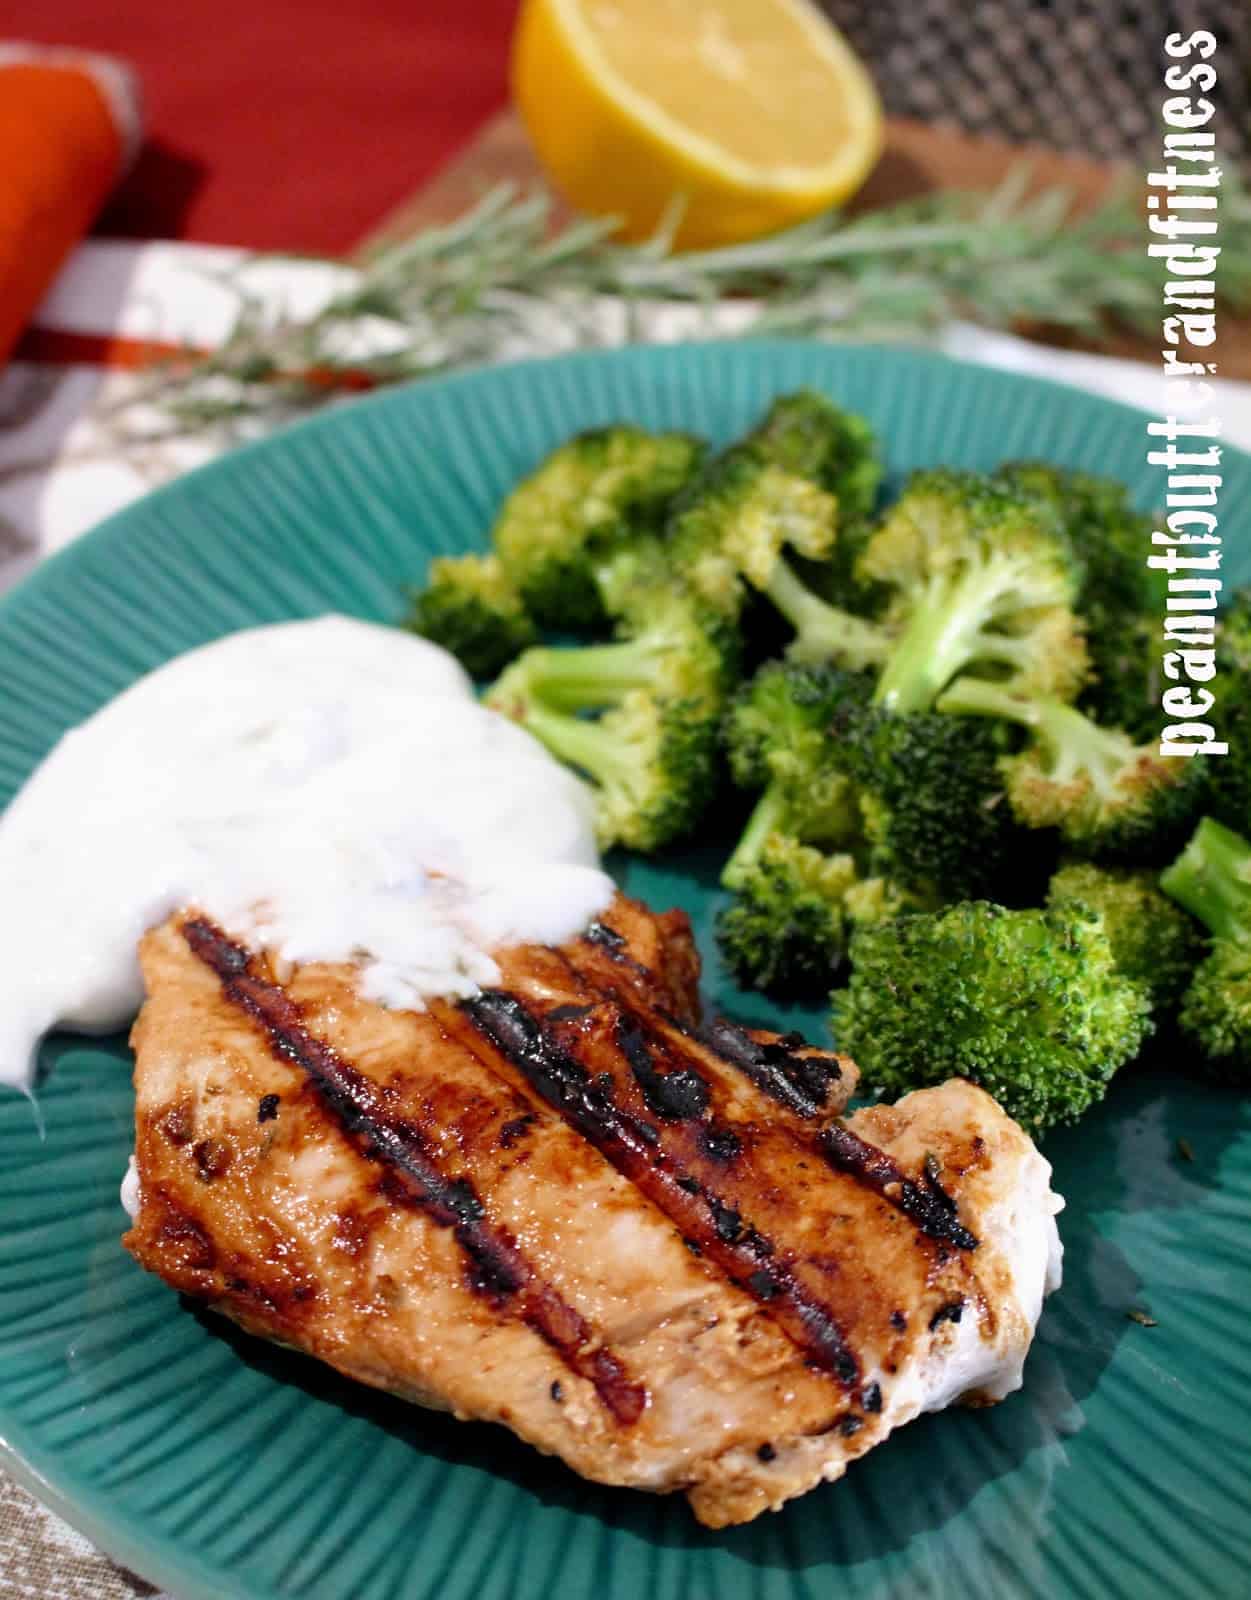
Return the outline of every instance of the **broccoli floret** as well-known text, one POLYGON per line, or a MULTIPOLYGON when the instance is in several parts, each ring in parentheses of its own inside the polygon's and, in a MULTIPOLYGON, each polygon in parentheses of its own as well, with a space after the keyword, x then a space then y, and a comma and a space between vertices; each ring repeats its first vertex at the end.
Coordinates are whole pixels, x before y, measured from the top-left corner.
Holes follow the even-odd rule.
POLYGON ((1096 914, 1077 904, 1050 910, 1010 910, 984 901, 969 901, 937 913, 907 916, 855 930, 850 947, 850 984, 834 996, 836 1038, 855 1057, 869 1085, 890 1096, 959 1075, 978 1083, 1032 1132, 1075 1118, 1102 1097, 1115 1070, 1136 1054, 1150 1029, 1148 1001, 1142 989, 1117 971, 1110 942, 1096 914))
MULTIPOLYGON (((1027 892, 1014 852, 1020 830, 1005 802, 998 764, 1007 731, 987 723, 927 713, 894 717, 873 704, 873 678, 839 668, 786 662, 767 664, 739 691, 726 718, 726 739, 732 777, 760 797, 723 873, 722 883, 738 897, 719 929, 728 960, 740 977, 777 989, 786 965, 793 969, 792 991, 828 972, 851 924, 933 907, 1013 878, 1027 892), (768 927, 776 933, 778 954, 766 961, 768 927), (834 898, 819 919, 815 907, 823 891, 834 898), (774 864, 784 849, 785 873, 774 864), (807 959, 802 951, 805 938, 813 941, 807 959), (833 858, 838 871, 822 869, 833 858)), ((1046 852, 1034 851, 1040 882, 1045 880, 1046 852)))
POLYGON ((1198 1045, 1203 1055, 1197 1065, 1204 1076, 1246 1087, 1251 1080, 1251 946, 1219 940, 1196 969, 1184 997, 1178 1021, 1183 1034, 1198 1045))
POLYGON ((1074 861, 1065 865, 1051 878, 1046 903, 1053 908, 1080 902, 1100 915, 1118 967, 1127 978, 1142 985, 1148 992, 1157 1021, 1174 1014, 1201 952, 1199 924, 1162 894, 1152 869, 1098 866, 1074 861))
POLYGON ((996 893, 1002 899, 1007 882, 1024 904, 1040 893, 1049 865, 1046 850, 1022 849, 1022 829, 1006 799, 1000 762, 1013 737, 1002 724, 929 712, 895 715, 871 705, 846 719, 840 733, 838 759, 857 787, 866 841, 865 868, 911 891, 922 903, 937 904, 996 893))
MULTIPOLYGON (((618 562, 602 572, 605 592, 620 611, 618 641, 575 648, 534 648, 517 659, 487 692, 487 704, 520 722, 559 758, 588 776, 595 790, 598 834, 604 848, 619 844, 650 852, 691 830, 717 787, 719 722, 727 691, 735 680, 737 639, 722 617, 680 586, 625 582, 618 562), (585 714, 602 712, 596 721, 585 714)), ((643 573, 651 566, 644 551, 638 565, 643 573)))
POLYGON ((1237 590, 1218 620, 1217 647, 1218 680, 1214 687, 1219 697, 1218 710, 1221 723, 1221 737, 1230 747, 1225 755, 1208 762, 1209 796, 1205 808, 1215 819, 1238 832, 1251 832, 1251 587, 1237 590))
MULTIPOLYGON (((894 717, 873 704, 873 677, 833 667, 790 662, 766 664, 738 693, 726 718, 726 738, 732 777, 740 787, 761 793, 757 809, 723 875, 723 884, 734 888, 736 866, 771 829, 793 834, 806 844, 853 851, 864 877, 885 879, 895 892, 927 906, 991 891, 1010 875, 1020 880, 1020 827, 1006 802, 998 763, 1009 742, 1006 729, 987 722, 928 713, 894 717)), ((1039 891, 1046 877, 1046 855, 1035 850, 1039 891)))
POLYGON ((727 713, 725 734, 732 776, 740 786, 760 794, 748 823, 724 869, 721 883, 736 896, 719 920, 718 935, 725 958, 740 980, 775 993, 800 993, 828 982, 842 955, 850 922, 879 918, 925 902, 885 874, 867 839, 861 792, 842 762, 848 737, 871 704, 872 680, 834 667, 810 667, 790 662, 766 664, 739 692, 727 713))
POLYGON ((837 731, 868 693, 861 679, 832 669, 810 668, 795 664, 767 663, 737 693, 725 716, 724 732, 731 773, 736 785, 761 796, 746 830, 723 874, 722 883, 733 888, 738 866, 754 858, 755 848, 770 832, 780 830, 797 835, 804 843, 829 848, 858 837, 861 821, 853 786, 838 762, 837 731))
POLYGON ((1211 936, 1210 951, 1195 970, 1183 999, 1179 1019, 1182 1033, 1194 1040, 1202 1051, 1204 1068, 1213 1076, 1245 1084, 1251 1080, 1251 845, 1245 837, 1206 816, 1177 860, 1162 873, 1159 884, 1165 893, 1200 920, 1211 936))
POLYGON ((734 447, 711 463, 677 499, 668 523, 668 546, 674 565, 704 598, 729 617, 738 618, 747 597, 746 581, 762 589, 788 546, 816 560, 825 557, 833 546, 837 525, 837 504, 834 498, 812 482, 762 460, 745 447, 734 447))
POLYGON ((845 955, 852 928, 926 907, 924 902, 887 877, 863 876, 855 855, 844 851, 826 852, 799 841, 795 836, 767 824, 773 820, 758 808, 740 847, 738 863, 733 874, 733 900, 718 914, 716 933, 723 959, 740 983, 782 999, 810 996, 828 989, 845 955))
POLYGON ((1134 509, 1124 484, 1039 462, 1011 463, 997 474, 1009 483, 1048 502, 1060 518, 1086 572, 1076 606, 1086 623, 1092 674, 1077 703, 1097 721, 1124 729, 1136 738, 1148 739, 1157 727, 1160 684, 1160 625, 1166 609, 1168 574, 1148 566, 1152 519, 1134 509))
POLYGON ((1227 606, 1220 614, 1218 624, 1218 664, 1227 671, 1242 674, 1251 674, 1251 586, 1244 586, 1234 591, 1227 606))
POLYGON ((1143 864, 1165 858, 1191 823, 1205 791, 1200 760, 1160 757, 1153 745, 1137 745, 1124 730, 1103 728, 1075 708, 1055 700, 1024 698, 997 684, 962 677, 938 701, 940 711, 991 716, 1017 722, 1031 731, 1031 741, 1021 753, 1003 757, 1000 764, 1013 812, 1024 825, 1033 828, 1056 828, 1066 843, 1082 856, 1143 864))
POLYGON ((853 786, 837 765, 831 728, 851 704, 868 694, 861 682, 833 669, 772 663, 761 668, 733 699, 725 718, 725 737, 731 773, 737 785, 760 794, 748 822, 722 873, 722 883, 735 897, 718 918, 717 936, 725 961, 742 983, 777 994, 796 994, 828 986, 845 950, 848 929, 843 897, 858 877, 855 861, 847 853, 825 854, 845 839, 860 837, 860 814, 853 786))
POLYGON ((403 626, 452 652, 474 679, 492 678, 515 656, 535 642, 538 633, 515 588, 507 581, 497 555, 470 554, 458 557, 440 557, 431 562, 427 588, 415 594, 403 626))
POLYGON ((836 498, 840 527, 871 513, 883 475, 872 428, 863 418, 843 411, 823 394, 806 389, 778 398, 760 424, 742 441, 745 448, 761 459, 816 484, 836 498))
POLYGON ((880 527, 870 532, 860 520, 850 523, 850 541, 862 548, 853 576, 863 603, 876 606, 875 584, 892 595, 885 617, 875 622, 825 598, 830 586, 852 593, 837 576, 838 542, 836 507, 828 504, 823 515, 804 516, 800 509, 820 507, 794 480, 752 459, 751 440, 710 469, 732 485, 733 516, 712 496, 712 514, 682 530, 674 546, 704 592, 735 613, 742 604, 744 579, 762 592, 795 630, 786 655, 799 662, 837 663, 852 670, 881 667, 878 700, 893 713, 925 709, 954 672, 972 665, 1069 698, 1087 672, 1081 626, 1071 606, 1081 573, 1054 514, 1026 495, 976 475, 950 472, 919 473, 880 527), (828 562, 827 578, 802 567, 803 557, 828 562))
POLYGON ((997 480, 971 473, 940 469, 915 474, 866 547, 857 568, 861 577, 889 583, 893 595, 882 622, 895 637, 881 673, 876 697, 893 712, 928 710, 951 678, 967 670, 988 671, 1023 691, 1071 699, 1085 681, 1088 665, 1081 624, 1074 608, 1082 572, 1057 516, 1041 501, 997 480))
POLYGON ((792 560, 827 563, 837 547, 838 530, 845 513, 857 529, 880 477, 867 427, 816 396, 802 394, 779 401, 759 428, 711 464, 677 500, 669 523, 672 558, 698 590, 730 616, 739 617, 751 586, 765 595, 797 631, 790 652, 796 658, 862 667, 882 658, 886 642, 872 625, 822 598, 795 570, 792 560))
POLYGON ((847 854, 828 855, 798 842, 793 836, 769 830, 735 873, 735 898, 717 917, 717 938, 725 962, 741 983, 782 997, 827 989, 845 954, 847 935, 846 894, 858 880, 854 860, 847 854))
POLYGON ((620 424, 584 433, 557 449, 509 495, 494 526, 493 541, 503 569, 538 624, 566 628, 594 627, 606 621, 595 575, 595 562, 618 545, 660 526, 670 502, 697 469, 704 451, 703 443, 680 433, 652 434, 633 426, 620 424))
MULTIPOLYGON (((795 574, 812 593, 829 605, 860 618, 874 620, 879 618, 890 599, 890 590, 886 583, 860 576, 860 560, 878 525, 870 518, 859 518, 849 521, 840 518, 835 544, 827 560, 817 562, 792 557, 789 562, 795 574)), ((884 636, 875 653, 884 652, 886 641, 884 636)))
POLYGON ((664 700, 707 702, 719 711, 725 695, 736 680, 737 638, 718 615, 680 588, 639 586, 620 598, 616 640, 569 647, 535 647, 525 652, 488 692, 488 703, 523 720, 526 702, 539 697, 550 709, 570 713, 604 710, 620 703, 631 691, 645 691, 664 700))
POLYGON ((645 690, 633 690, 595 721, 549 709, 542 701, 531 699, 520 722, 560 759, 589 777, 595 791, 597 834, 602 848, 623 845, 649 854, 689 832, 702 816, 716 788, 716 722, 697 701, 663 700, 645 690))

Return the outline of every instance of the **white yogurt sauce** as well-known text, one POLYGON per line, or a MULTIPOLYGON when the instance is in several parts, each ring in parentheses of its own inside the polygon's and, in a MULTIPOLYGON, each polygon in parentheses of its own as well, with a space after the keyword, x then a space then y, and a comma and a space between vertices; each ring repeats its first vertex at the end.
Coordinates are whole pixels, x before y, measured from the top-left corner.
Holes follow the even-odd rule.
POLYGON ((598 868, 590 793, 522 729, 475 703, 470 682, 449 653, 398 630, 332 616, 244 631, 184 655, 139 681, 59 742, 0 817, 0 968, 7 976, 0 1011, 0 1082, 28 1087, 38 1040, 53 1025, 103 1032, 126 1025, 143 999, 136 947, 142 933, 181 906, 196 906, 237 936, 294 961, 354 961, 363 995, 394 1007, 418 1007, 432 995, 464 996, 498 975, 489 951, 514 941, 558 942, 577 933, 611 899, 613 884, 598 868))

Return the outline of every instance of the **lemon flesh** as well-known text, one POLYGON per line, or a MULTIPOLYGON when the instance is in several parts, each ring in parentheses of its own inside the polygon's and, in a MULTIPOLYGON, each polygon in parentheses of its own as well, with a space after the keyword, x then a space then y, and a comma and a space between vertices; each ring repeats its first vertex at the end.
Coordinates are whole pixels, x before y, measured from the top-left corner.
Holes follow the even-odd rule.
POLYGON ((526 0, 518 27, 513 58, 514 96, 541 160, 555 183, 580 210, 620 217, 625 238, 644 238, 658 226, 677 198, 683 207, 676 241, 681 248, 733 242, 785 226, 845 199, 863 180, 881 148, 881 109, 871 81, 844 41, 809 0, 526 0))

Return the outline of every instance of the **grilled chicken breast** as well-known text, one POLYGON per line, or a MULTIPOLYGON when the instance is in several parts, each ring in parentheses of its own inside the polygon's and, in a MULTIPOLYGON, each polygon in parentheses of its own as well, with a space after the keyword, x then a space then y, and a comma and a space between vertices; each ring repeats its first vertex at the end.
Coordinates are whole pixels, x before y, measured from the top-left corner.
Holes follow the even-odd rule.
POLYGON ((698 1019, 695 952, 682 914, 654 915, 620 896, 602 920, 567 946, 503 951, 498 985, 465 1002, 400 1013, 360 1000, 349 968, 314 964, 284 971, 190 912, 147 935, 141 953, 148 998, 135 1028, 138 1204, 126 1245, 143 1265, 257 1333, 307 1351, 356 1379, 464 1418, 496 1421, 598 1482, 685 1493, 706 1525, 741 1523, 840 1473, 902 1421, 956 1399, 993 1401, 1014 1387, 1059 1255, 1048 1167, 1020 1129, 981 1091, 958 1081, 843 1118, 857 1075, 851 1061, 776 1035, 698 1019))

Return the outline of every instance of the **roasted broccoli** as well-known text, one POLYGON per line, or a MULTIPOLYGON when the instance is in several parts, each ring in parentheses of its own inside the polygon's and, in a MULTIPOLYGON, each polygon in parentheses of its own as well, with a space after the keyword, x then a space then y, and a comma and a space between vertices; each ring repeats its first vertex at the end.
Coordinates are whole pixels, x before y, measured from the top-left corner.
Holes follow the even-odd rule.
POLYGON ((1048 885, 1047 904, 1054 909, 1078 902, 1098 913, 1110 941, 1117 966, 1125 976, 1146 988, 1157 1021, 1173 1016, 1201 952, 1200 925, 1160 892, 1155 872, 1146 868, 1101 867, 1084 861, 1063 865, 1048 885))
POLYGON ((1050 699, 1023 697, 1000 685, 965 676, 950 686, 937 703, 940 711, 990 716, 1017 722, 1031 731, 1031 741, 1021 753, 1002 757, 1000 764, 1012 810, 1023 824, 1032 828, 1056 828, 1066 843, 1082 856, 1144 864, 1165 858, 1192 821, 1204 793, 1201 760, 1159 757, 1153 745, 1137 745, 1123 730, 1103 728, 1075 708, 1050 699))
POLYGON ((600 589, 606 603, 617 613, 619 637, 614 642, 567 648, 536 647, 517 658, 488 691, 487 703, 525 726, 559 758, 584 773, 595 788, 599 839, 605 848, 618 843, 651 852, 690 830, 706 807, 717 784, 719 720, 727 692, 736 677, 737 638, 721 617, 692 593, 670 582, 654 582, 646 549, 636 561, 633 550, 600 567, 600 589))
POLYGON ((796 993, 828 986, 845 950, 847 933, 846 894, 860 878, 855 859, 841 847, 862 841, 862 820, 855 788, 839 765, 839 730, 867 699, 871 689, 860 677, 835 669, 770 662, 739 690, 725 717, 725 736, 731 773, 737 785, 759 796, 746 826, 722 873, 722 883, 735 897, 718 919, 717 934, 725 961, 741 981, 776 993, 796 993))
POLYGON ((1225 755, 1208 762, 1209 795, 1204 808, 1216 819, 1238 832, 1251 833, 1251 587, 1238 590, 1219 617, 1217 639, 1217 664, 1220 680, 1213 686, 1218 694, 1221 737, 1230 747, 1225 755))
POLYGON ((990 478, 947 470, 917 473, 876 529, 855 520, 848 525, 848 540, 860 550, 850 577, 839 565, 839 531, 832 523, 825 542, 788 539, 777 524, 768 542, 755 531, 749 564, 740 548, 719 547, 725 567, 746 576, 791 624, 795 634, 787 652, 792 659, 880 670, 877 699, 890 712, 926 711, 952 675, 967 669, 991 672, 1019 687, 1071 698, 1084 681, 1088 666, 1081 624, 1073 608, 1082 572, 1055 512, 1036 497, 990 478), (803 556, 825 559, 825 575, 786 557, 787 544, 803 556), (866 617, 846 608, 850 603, 874 614, 866 617))
POLYGON ((886 709, 897 713, 930 709, 946 684, 962 671, 990 672, 1022 691, 1072 699, 1086 678, 1088 665, 1081 624, 1074 609, 1082 572, 1057 515, 1040 500, 994 478, 941 468, 915 474, 867 544, 857 567, 861 576, 888 584, 893 592, 882 623, 894 637, 879 680, 877 698, 886 709))
POLYGON ((718 925, 725 958, 740 976, 775 989, 791 962, 794 991, 831 972, 849 924, 922 908, 995 888, 1010 876, 1021 894, 1029 893, 1029 877, 1045 882, 1046 852, 1030 852, 1031 875, 1023 872, 1017 854, 1020 830, 1005 803, 997 762, 1005 744, 1001 730, 989 724, 931 713, 894 717, 873 704, 873 679, 865 674, 789 662, 768 664, 738 693, 727 716, 725 734, 735 783, 761 796, 721 878, 737 897, 718 925), (814 904, 822 892, 836 900, 819 922, 814 904), (775 930, 775 952, 771 953, 766 930, 775 930))
POLYGON ((799 658, 861 667, 881 658, 886 642, 871 624, 829 602, 798 573, 793 562, 831 563, 842 525, 859 530, 876 493, 880 472, 868 426, 810 391, 779 399, 759 427, 706 468, 677 501, 670 519, 670 547, 675 565, 725 614, 739 617, 751 587, 763 593, 797 631, 790 653, 799 658))
POLYGON ((1251 674, 1251 586, 1244 586, 1234 591, 1227 606, 1220 614, 1218 621, 1218 663, 1225 671, 1242 674, 1251 674))
POLYGON ((740 867, 754 858, 756 847, 770 831, 793 832, 806 843, 823 847, 838 846, 859 837, 861 820, 854 790, 839 760, 840 734, 867 698, 870 688, 861 677, 833 669, 774 662, 766 664, 736 694, 726 713, 724 729, 731 774, 738 787, 761 795, 744 834, 723 873, 723 884, 733 888, 740 867))
POLYGON ((1136 1054, 1150 1029, 1149 1004, 1143 989, 1117 971, 1111 944, 1097 914, 1077 904, 1049 910, 1011 910, 983 901, 967 901, 937 913, 905 916, 855 929, 850 946, 852 969, 848 986, 834 996, 836 1040, 859 1062, 867 1085, 891 1096, 956 1075, 978 1083, 1033 1132, 1077 1117, 1102 1096, 1115 1070, 1136 1054))
POLYGON ((582 434, 557 449, 509 495, 495 524, 492 540, 504 572, 537 623, 558 628, 595 627, 606 622, 596 578, 596 564, 619 545, 660 527, 671 500, 696 471, 705 449, 702 443, 681 433, 653 434, 634 426, 618 424, 582 434))
POLYGON ((590 778, 596 795, 598 837, 603 848, 620 845, 650 853, 689 832, 703 813, 715 788, 716 720, 706 721, 698 703, 663 700, 646 691, 634 690, 595 721, 551 710, 539 700, 531 701, 520 721, 558 757, 590 778))
POLYGON ((898 884, 921 904, 929 906, 996 893, 1003 899, 1007 882, 1022 902, 1041 889, 1049 864, 1046 850, 1022 849, 1022 829, 1006 800, 1000 762, 1013 737, 995 723, 928 712, 898 715, 869 704, 846 720, 839 738, 839 762, 856 786, 863 822, 865 871, 898 884))
POLYGON ((668 524, 667 547, 675 569, 728 618, 738 618, 748 597, 748 584, 764 590, 788 549, 814 559, 824 559, 833 547, 837 529, 837 503, 834 497, 809 480, 764 461, 747 448, 737 445, 708 465, 676 500, 668 524))
POLYGON ((1086 624, 1092 676, 1078 699, 1079 707, 1104 725, 1123 728, 1137 739, 1148 739, 1158 728, 1160 681, 1160 630, 1168 592, 1167 574, 1146 564, 1151 551, 1152 518, 1134 509, 1125 486, 1115 481, 1043 463, 1021 462, 1001 467, 997 477, 1045 501, 1058 516, 1085 571, 1076 607, 1086 624))
POLYGON ((1206 816, 1177 860, 1162 873, 1159 884, 1165 893, 1200 920, 1211 936, 1210 951, 1195 969, 1183 998, 1179 1020, 1182 1031, 1201 1048, 1204 1068, 1212 1075, 1245 1084, 1251 1080, 1251 845, 1245 837, 1206 816))
POLYGON ((861 417, 843 411, 824 395, 807 388, 777 399, 761 423, 742 441, 742 447, 762 460, 815 483, 836 498, 840 527, 866 516, 872 511, 883 472, 871 426, 861 417))
POLYGON ((430 565, 427 589, 415 594, 404 626, 452 652, 473 678, 493 678, 511 659, 536 641, 537 631, 515 588, 508 581, 496 554, 436 558, 430 565))
POLYGON ((716 612, 680 586, 666 582, 663 568, 655 572, 644 554, 631 550, 600 568, 600 586, 606 607, 616 619, 616 639, 573 646, 534 647, 526 652, 488 693, 492 703, 505 699, 508 692, 543 699, 551 709, 574 713, 601 710, 619 704, 630 691, 644 690, 667 700, 710 699, 719 705, 736 680, 737 637, 716 612))
POLYGON ((749 860, 741 856, 734 874, 734 899, 718 916, 717 938, 726 965, 742 983, 778 996, 799 995, 828 989, 846 952, 849 921, 847 894, 859 880, 855 861, 846 853, 827 854, 800 842, 791 834, 771 829, 753 844, 749 860))
POLYGON ((784 547, 815 558, 827 554, 835 534, 839 493, 860 511, 871 502, 879 474, 867 428, 813 393, 779 400, 755 433, 695 474, 692 444, 673 435, 658 440, 623 427, 575 440, 510 497, 495 536, 500 558, 539 620, 590 623, 598 616, 617 619, 618 641, 577 650, 532 649, 513 664, 490 691, 489 701, 524 723, 558 755, 584 771, 598 787, 603 840, 652 850, 690 827, 707 803, 716 776, 715 724, 737 669, 740 617, 751 583, 772 569, 784 547), (661 537, 654 522, 661 500, 654 497, 640 516, 637 483, 657 483, 655 456, 662 446, 669 466, 679 452, 682 470, 670 472, 663 501, 672 498, 661 537))

